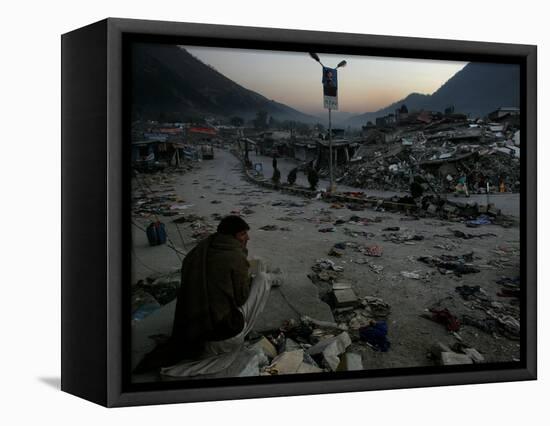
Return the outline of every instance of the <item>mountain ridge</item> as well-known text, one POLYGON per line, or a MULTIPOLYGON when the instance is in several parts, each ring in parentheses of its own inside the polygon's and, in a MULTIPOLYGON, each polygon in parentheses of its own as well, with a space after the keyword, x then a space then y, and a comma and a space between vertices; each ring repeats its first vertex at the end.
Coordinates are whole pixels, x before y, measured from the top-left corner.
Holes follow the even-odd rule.
POLYGON ((341 124, 348 126, 357 127, 364 125, 369 121, 373 121, 377 118, 393 113, 402 105, 406 105, 409 111, 429 110, 443 112, 447 107, 454 106, 455 112, 468 114, 473 118, 484 116, 500 107, 519 107, 520 98, 519 77, 519 65, 509 64, 468 63, 464 68, 456 73, 431 95, 426 95, 413 92, 402 99, 377 111, 360 114, 350 118, 341 124))
POLYGON ((239 116, 245 119, 253 119, 258 111, 263 110, 276 119, 302 121, 310 123, 318 121, 318 119, 281 103, 268 99, 262 95, 246 88, 231 80, 209 65, 205 64, 191 54, 181 46, 137 44, 132 49, 132 68, 134 73, 132 81, 132 99, 134 118, 149 119, 156 119, 162 114, 182 119, 198 116, 212 116, 227 118, 239 116))

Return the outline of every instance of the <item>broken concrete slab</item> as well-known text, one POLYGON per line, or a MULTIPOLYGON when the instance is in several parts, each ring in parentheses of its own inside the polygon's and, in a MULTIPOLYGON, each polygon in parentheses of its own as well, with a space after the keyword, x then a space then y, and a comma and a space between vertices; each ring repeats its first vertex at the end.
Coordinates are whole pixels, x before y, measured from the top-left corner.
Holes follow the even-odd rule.
POLYGON ((333 291, 335 307, 338 308, 349 307, 353 307, 359 303, 357 296, 354 291, 350 288, 343 289, 335 290, 333 291))
POLYGON ((296 372, 298 374, 319 373, 324 372, 324 370, 314 365, 304 362, 302 362, 298 368, 296 372))
POLYGON ((450 348, 450 347, 443 343, 439 342, 435 343, 430 349, 430 354, 432 354, 434 358, 439 360, 441 358, 441 354, 444 352, 453 352, 450 348))
POLYGON ((335 290, 341 290, 350 289, 352 288, 352 284, 350 282, 340 281, 332 284, 332 289, 335 290))
POLYGON ((442 365, 454 365, 473 364, 473 360, 470 356, 453 352, 441 352, 441 361, 442 365))
POLYGON ((310 355, 315 355, 322 354, 325 361, 332 371, 335 371, 340 363, 339 355, 345 352, 346 348, 351 345, 351 338, 347 332, 343 332, 334 337, 322 340, 312 347, 306 352, 310 355))
POLYGON ((254 343, 250 348, 254 350, 258 349, 262 351, 269 359, 274 359, 277 355, 277 351, 275 347, 268 339, 263 336, 262 336, 260 340, 254 343))
POLYGON ((303 349, 301 345, 292 339, 287 337, 285 341, 285 351, 293 351, 303 349))
POLYGON ((296 350, 294 351, 290 351, 284 352, 273 359, 272 363, 264 369, 265 371, 272 375, 291 374, 296 374, 300 366, 303 362, 304 356, 304 350, 296 350))
POLYGON ((337 371, 358 371, 364 369, 361 355, 357 353, 347 352, 341 356, 340 363, 337 368, 337 371))
POLYGON ((473 348, 467 348, 463 349, 463 351, 466 355, 470 357, 474 363, 481 363, 485 362, 485 360, 484 356, 475 349, 473 348))

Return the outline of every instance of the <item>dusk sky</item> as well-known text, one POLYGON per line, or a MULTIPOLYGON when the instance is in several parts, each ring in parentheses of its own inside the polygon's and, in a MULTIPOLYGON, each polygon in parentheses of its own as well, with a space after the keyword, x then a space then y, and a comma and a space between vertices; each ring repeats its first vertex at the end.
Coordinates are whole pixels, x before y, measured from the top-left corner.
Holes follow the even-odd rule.
MULTIPOLYGON (((440 61, 358 56, 346 54, 319 54, 321 61, 325 66, 334 67, 342 60, 347 60, 347 66, 338 70, 338 92, 339 110, 343 112, 360 113, 375 111, 401 99, 413 92, 431 94, 465 66, 466 62, 440 61)), ((306 113, 317 114, 323 111, 323 101, 321 79, 321 66, 306 53, 184 46, 189 52, 227 77, 246 88, 306 113)))

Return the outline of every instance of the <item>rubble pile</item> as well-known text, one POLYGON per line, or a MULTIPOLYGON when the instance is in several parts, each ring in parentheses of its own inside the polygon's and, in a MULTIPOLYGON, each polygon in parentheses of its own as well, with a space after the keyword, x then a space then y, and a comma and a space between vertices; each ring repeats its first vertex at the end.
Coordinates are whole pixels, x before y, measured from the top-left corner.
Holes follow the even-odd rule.
POLYGON ((289 320, 284 322, 279 329, 255 339, 248 343, 247 347, 262 351, 266 359, 258 370, 260 375, 278 375, 361 370, 365 368, 361 348, 370 347, 374 350, 385 352, 391 347, 387 337, 387 326, 386 319, 390 312, 390 307, 380 299, 375 297, 365 297, 355 303, 351 309, 344 313, 339 314, 339 322, 335 323, 324 321, 319 321, 306 316, 301 317, 300 321, 289 320))
POLYGON ((465 176, 470 193, 486 193, 488 184, 491 192, 519 192, 520 178, 519 149, 513 140, 515 129, 511 128, 505 135, 501 129, 493 126, 473 124, 466 121, 453 123, 451 128, 446 124, 434 122, 426 126, 420 125, 405 129, 399 129, 393 143, 389 142, 363 145, 350 164, 336 168, 335 173, 338 182, 354 187, 402 192, 409 192, 413 176, 421 176, 426 190, 430 190, 437 193, 454 192, 461 176, 465 176))

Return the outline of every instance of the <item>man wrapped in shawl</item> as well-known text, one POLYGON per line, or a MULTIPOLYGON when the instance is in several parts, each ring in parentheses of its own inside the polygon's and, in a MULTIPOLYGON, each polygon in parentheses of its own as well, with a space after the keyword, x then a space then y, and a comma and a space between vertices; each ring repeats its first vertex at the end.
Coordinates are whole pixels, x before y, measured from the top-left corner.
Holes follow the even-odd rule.
POLYGON ((259 265, 252 276, 249 273, 250 264, 247 259, 248 225, 240 216, 226 216, 219 224, 216 232, 197 244, 187 255, 183 261, 181 272, 181 285, 178 293, 172 335, 168 343, 154 351, 142 362, 141 370, 162 366, 172 366, 163 369, 162 374, 173 376, 185 376, 214 373, 226 367, 242 346, 246 336, 251 330, 257 318, 262 311, 269 295, 270 281, 259 265))

